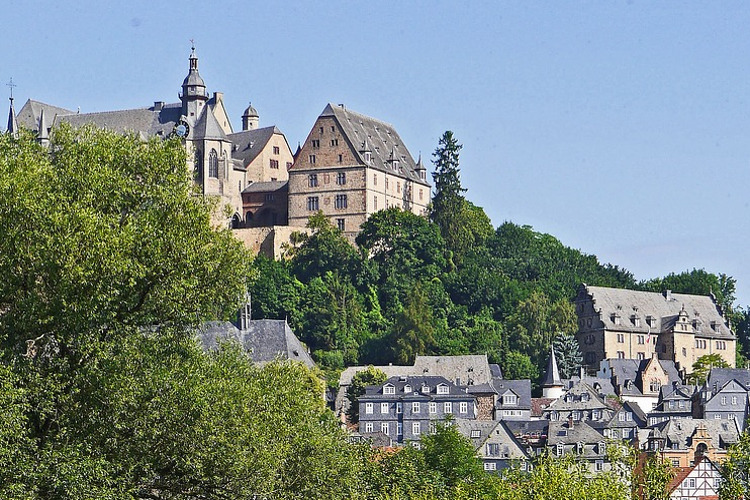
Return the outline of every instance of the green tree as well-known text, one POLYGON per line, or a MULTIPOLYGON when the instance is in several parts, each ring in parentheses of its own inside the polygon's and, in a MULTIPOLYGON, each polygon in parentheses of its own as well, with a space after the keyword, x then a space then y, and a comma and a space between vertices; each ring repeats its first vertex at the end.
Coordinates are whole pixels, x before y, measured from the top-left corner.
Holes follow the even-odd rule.
POLYGON ((405 299, 404 309, 396 318, 393 329, 393 338, 394 358, 398 364, 412 364, 416 356, 429 353, 435 344, 435 326, 431 307, 424 289, 418 284, 411 293, 405 299))
POLYGON ((740 436, 739 441, 731 446, 728 452, 727 459, 722 463, 721 467, 722 481, 719 492, 720 499, 727 500, 745 499, 750 498, 750 432, 746 429, 740 436))
POLYGON ((435 471, 439 474, 448 491, 459 489, 460 491, 483 483, 486 474, 470 440, 464 436, 448 420, 448 423, 437 423, 435 432, 425 436, 420 440, 425 463, 430 470, 435 471))
POLYGON ((699 386, 705 383, 711 369, 715 367, 718 368, 728 368, 731 366, 717 353, 700 356, 692 366, 693 371, 687 377, 691 384, 697 385, 699 386))
POLYGON ((349 402, 349 408, 348 412, 349 420, 354 423, 358 422, 359 413, 358 402, 358 398, 364 394, 367 386, 383 384, 387 379, 386 373, 370 365, 363 370, 359 371, 353 376, 350 384, 347 389, 346 396, 349 402))
POLYGON ((639 458, 639 467, 634 473, 633 486, 634 498, 645 500, 669 500, 669 495, 668 486, 675 474, 675 470, 671 466, 668 461, 656 454, 652 453, 644 453, 639 458))
POLYGON ((561 333, 554 338, 552 343, 561 377, 567 379, 578 374, 583 361, 583 357, 581 353, 579 344, 574 335, 561 333))

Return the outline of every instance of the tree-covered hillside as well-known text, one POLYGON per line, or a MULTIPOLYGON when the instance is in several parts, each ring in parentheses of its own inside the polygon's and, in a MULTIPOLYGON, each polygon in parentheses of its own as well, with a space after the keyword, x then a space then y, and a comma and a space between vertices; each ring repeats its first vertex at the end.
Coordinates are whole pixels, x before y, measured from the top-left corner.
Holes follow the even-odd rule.
MULTIPOLYGON (((410 363, 417 354, 454 354, 487 353, 491 362, 500 363, 507 377, 538 378, 554 336, 575 333, 576 318, 571 302, 581 284, 660 291, 667 288, 684 293, 713 294, 729 311, 733 305, 734 279, 697 270, 638 283, 631 273, 615 265, 601 263, 596 257, 566 246, 555 237, 534 231, 531 227, 505 222, 494 230, 483 210, 464 198, 458 168, 459 146, 451 133, 445 133, 434 155, 434 183, 436 191, 429 219, 393 207, 376 213, 363 226, 354 247, 320 213, 310 218, 311 235, 289 251, 289 259, 276 262, 259 256, 254 262, 251 289, 255 318, 286 318, 325 370, 335 371, 354 364, 410 363)), ((744 310, 733 310, 734 328, 745 337, 744 310)))

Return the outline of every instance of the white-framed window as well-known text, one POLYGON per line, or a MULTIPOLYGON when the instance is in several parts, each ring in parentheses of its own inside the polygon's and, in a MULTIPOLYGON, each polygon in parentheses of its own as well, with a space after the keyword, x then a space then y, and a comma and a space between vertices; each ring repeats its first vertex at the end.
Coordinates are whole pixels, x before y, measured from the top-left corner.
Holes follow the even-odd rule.
POLYGON ((483 464, 485 472, 486 471, 495 471, 496 469, 496 463, 494 462, 486 462, 483 464))
POLYGON ((445 402, 444 405, 444 413, 448 414, 452 413, 452 403, 450 402, 445 402))
POLYGON ((404 393, 410 393, 411 391, 411 386, 408 384, 407 383, 404 387, 404 393))
POLYGON ((373 431, 373 423, 371 422, 366 422, 365 425, 365 432, 368 433, 372 433, 373 431))
POLYGON ((420 413, 420 403, 418 402, 413 402, 412 405, 412 413, 420 413))
POLYGON ((556 455, 558 456, 562 456, 564 451, 563 445, 562 443, 558 443, 556 446, 556 455))
POLYGON ((381 403, 381 408, 380 410, 381 414, 385 414, 389 413, 389 403, 385 402, 383 403, 381 403))
POLYGON ((397 402, 396 405, 396 413, 398 414, 402 414, 403 412, 403 403, 399 402, 397 402))
POLYGON ((721 399, 721 405, 726 405, 727 403, 727 398, 726 396, 722 396, 721 399))
POLYGON ((449 394, 449 387, 445 384, 439 384, 437 387, 437 394, 449 394))
POLYGON ((391 395, 395 394, 395 387, 392 385, 388 384, 383 387, 383 394, 391 395))
POLYGON ((416 436, 421 434, 421 426, 420 422, 413 422, 412 425, 412 434, 416 436))
POLYGON ((437 403, 435 402, 430 402, 429 405, 429 413, 431 414, 435 414, 437 411, 437 403))
POLYGON ((389 426, 388 422, 382 422, 381 425, 381 432, 387 435, 389 434, 389 426))
POLYGON ((466 402, 460 402, 460 413, 464 414, 468 412, 468 403, 466 402))
POLYGON ((598 472, 603 470, 603 461, 601 460, 597 460, 595 463, 595 470, 598 472))
POLYGON ((398 422, 397 425, 397 434, 398 436, 402 436, 403 434, 403 424, 402 422, 398 422))
POLYGON ((366 403, 365 406, 365 413, 368 414, 373 414, 374 410, 374 404, 372 403, 366 403))
POLYGON ((732 396, 732 403, 730 404, 734 405, 737 405, 737 396, 732 396))
POLYGON ((480 437, 481 435, 481 431, 479 430, 471 430, 471 435, 470 433, 471 438, 475 439, 480 437))
POLYGON ((507 405, 513 405, 517 404, 517 396, 514 394, 506 394, 503 398, 503 403, 507 405))

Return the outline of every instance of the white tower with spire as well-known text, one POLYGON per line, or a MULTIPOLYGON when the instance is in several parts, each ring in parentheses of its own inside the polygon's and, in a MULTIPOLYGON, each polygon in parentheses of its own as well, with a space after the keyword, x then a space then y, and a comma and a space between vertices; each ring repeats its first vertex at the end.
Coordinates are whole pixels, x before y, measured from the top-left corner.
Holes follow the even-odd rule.
POLYGON ((548 398, 557 399, 563 395, 564 391, 564 386, 561 379, 558 368, 555 355, 553 348, 550 348, 550 354, 544 379, 542 382, 543 397, 548 398))

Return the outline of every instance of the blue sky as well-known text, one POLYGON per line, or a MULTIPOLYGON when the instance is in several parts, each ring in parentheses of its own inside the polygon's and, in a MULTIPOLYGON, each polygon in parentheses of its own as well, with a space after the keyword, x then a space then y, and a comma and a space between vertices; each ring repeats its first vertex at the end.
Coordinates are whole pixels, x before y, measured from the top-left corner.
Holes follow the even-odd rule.
POLYGON ((451 129, 464 145, 461 157, 462 180, 470 199, 484 208, 496 226, 507 220, 555 235, 565 244, 632 271, 640 280, 696 268, 736 277, 740 305, 750 304, 750 268, 746 261, 750 239, 750 70, 750 5, 746 2, 357 2, 205 2, 99 1, 53 2, 7 0, 2 10, 4 49, 0 55, 0 81, 14 80, 18 109, 28 97, 83 112, 148 106, 158 99, 174 103, 186 71, 191 39, 195 39, 201 72, 210 92, 222 90, 236 129, 249 100, 260 111, 261 126, 275 124, 283 130, 293 148, 305 138, 315 119, 329 101, 392 123, 414 155, 429 157, 443 131, 451 129))

